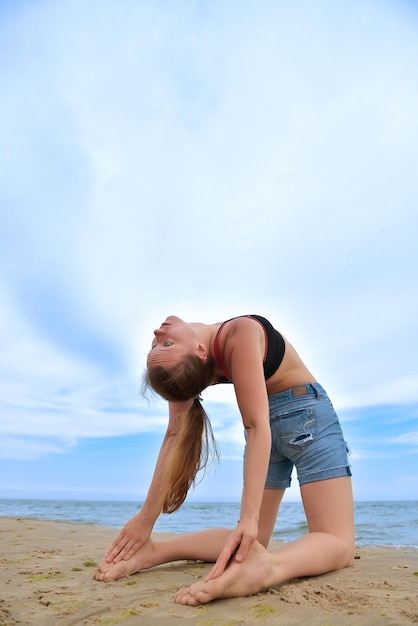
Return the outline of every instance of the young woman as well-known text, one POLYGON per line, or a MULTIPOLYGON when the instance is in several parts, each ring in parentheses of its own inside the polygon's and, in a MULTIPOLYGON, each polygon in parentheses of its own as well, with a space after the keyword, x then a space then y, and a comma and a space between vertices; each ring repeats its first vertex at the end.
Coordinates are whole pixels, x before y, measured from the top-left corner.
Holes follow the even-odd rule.
POLYGON ((337 416, 324 390, 304 364, 293 347, 264 317, 246 314, 217 324, 187 323, 175 316, 169 316, 154 333, 154 339, 148 356, 145 383, 169 402, 169 422, 146 499, 142 508, 121 530, 94 574, 98 581, 114 580, 160 564, 177 560, 199 560, 216 564, 204 580, 178 592, 176 602, 196 606, 216 598, 249 595, 296 577, 317 575, 349 566, 354 558, 353 502, 347 449, 337 416), (234 530, 215 528, 156 541, 149 537, 160 512, 171 513, 181 506, 198 470, 206 464, 212 433, 210 424, 199 398, 200 393, 211 384, 232 383, 245 430, 246 444, 240 518, 234 530), (279 507, 295 465, 310 533, 270 553, 266 549, 274 527, 279 507))

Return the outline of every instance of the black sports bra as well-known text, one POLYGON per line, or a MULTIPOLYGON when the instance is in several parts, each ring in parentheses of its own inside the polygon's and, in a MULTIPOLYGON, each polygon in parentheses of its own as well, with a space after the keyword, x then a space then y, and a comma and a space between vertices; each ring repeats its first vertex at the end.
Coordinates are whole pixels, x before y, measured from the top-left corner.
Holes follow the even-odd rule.
MULTIPOLYGON (((282 336, 272 325, 266 318, 256 315, 244 315, 239 317, 247 317, 255 320, 260 323, 265 333, 266 345, 265 353, 263 363, 265 381, 272 376, 277 370, 283 359, 285 351, 285 342, 282 336)), ((220 334, 223 327, 227 322, 238 318, 232 318, 222 323, 217 332, 214 342, 214 352, 219 365, 226 376, 219 379, 215 383, 231 383, 232 379, 228 371, 222 356, 219 345, 220 334)))

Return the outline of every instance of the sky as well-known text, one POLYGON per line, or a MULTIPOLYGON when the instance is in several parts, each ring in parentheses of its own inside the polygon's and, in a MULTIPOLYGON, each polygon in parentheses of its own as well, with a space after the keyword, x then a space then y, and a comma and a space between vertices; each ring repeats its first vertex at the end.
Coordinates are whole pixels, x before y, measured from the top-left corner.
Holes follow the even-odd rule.
MULTIPOLYGON (((418 499, 418 251, 418 4, 407 0, 300 0, 178 0, 0 0, 0 498, 49 498, 141 501, 145 497, 167 421, 166 403, 141 397, 141 380, 154 329, 171 313, 188 321, 215 322, 248 312, 264 315, 288 338, 332 398, 350 448, 356 500, 418 499)), ((243 427, 230 385, 208 389, 202 396, 221 450, 221 464, 209 467, 189 499, 239 501, 242 483, 243 427)), ((299 499, 296 476, 286 498, 299 499)))

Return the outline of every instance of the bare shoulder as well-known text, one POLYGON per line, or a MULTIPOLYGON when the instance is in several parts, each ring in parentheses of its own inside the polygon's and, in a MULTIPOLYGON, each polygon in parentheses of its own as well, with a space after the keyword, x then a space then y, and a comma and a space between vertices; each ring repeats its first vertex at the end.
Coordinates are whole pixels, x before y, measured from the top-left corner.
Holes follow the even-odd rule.
POLYGON ((263 360, 265 348, 265 337, 263 328, 256 320, 242 316, 225 325, 230 327, 225 337, 224 350, 224 359, 233 381, 236 396, 245 427, 250 427, 264 420, 268 414, 267 393, 263 368, 263 360))
POLYGON ((227 322, 222 330, 221 341, 222 350, 227 364, 232 369, 241 368, 245 365, 248 366, 253 355, 258 361, 264 353, 265 341, 264 331, 257 321, 247 317, 238 317, 227 322))

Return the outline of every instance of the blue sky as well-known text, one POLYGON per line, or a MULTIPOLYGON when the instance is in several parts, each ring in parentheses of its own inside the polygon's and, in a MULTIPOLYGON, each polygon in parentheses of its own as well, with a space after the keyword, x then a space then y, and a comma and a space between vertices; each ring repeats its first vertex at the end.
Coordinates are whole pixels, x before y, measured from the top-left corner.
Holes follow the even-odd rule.
MULTIPOLYGON (((140 382, 153 331, 169 313, 191 321, 213 322, 249 312, 265 315, 289 338, 330 395, 338 411, 351 451, 356 499, 409 499, 418 497, 417 237, 418 227, 418 12, 414 1, 221 1, 44 0, 0 2, 0 497, 49 497, 141 500, 145 495, 166 423, 166 404, 141 398, 140 382)), ((243 435, 231 388, 208 389, 203 398, 223 454, 220 467, 210 469, 190 497, 196 499, 240 499, 243 435)), ((298 498, 296 478, 287 497, 298 498)))

